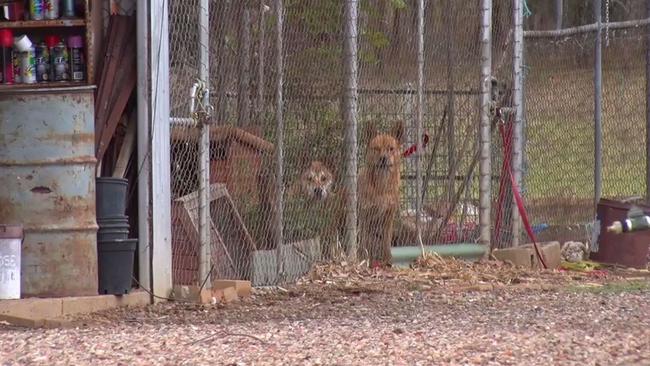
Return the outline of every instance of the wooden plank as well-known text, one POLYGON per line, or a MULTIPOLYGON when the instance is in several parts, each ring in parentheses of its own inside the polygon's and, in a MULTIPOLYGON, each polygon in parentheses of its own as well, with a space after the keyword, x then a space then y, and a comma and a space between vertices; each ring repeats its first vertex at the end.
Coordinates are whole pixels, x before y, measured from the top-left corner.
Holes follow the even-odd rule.
POLYGON ((43 20, 37 20, 15 21, 2 21, 1 26, 3 28, 25 29, 26 28, 50 28, 55 27, 59 28, 64 27, 83 27, 87 24, 85 19, 59 19, 49 20, 45 19, 43 20))
POLYGON ((96 135, 97 149, 96 157, 98 161, 102 160, 104 154, 112 138, 116 128, 136 85, 136 76, 137 72, 135 62, 135 46, 134 42, 129 42, 126 49, 120 65, 124 72, 120 73, 116 81, 113 85, 114 89, 110 94, 113 100, 108 111, 108 115, 100 129, 100 135, 98 139, 96 135))
POLYGON ((135 146, 134 145, 136 134, 136 121, 135 119, 136 115, 135 111, 131 111, 127 124, 127 130, 119 152, 114 172, 112 177, 125 178, 128 166, 135 146))
POLYGON ((114 23, 116 28, 111 31, 115 38, 109 36, 109 43, 104 60, 103 68, 96 100, 96 119, 95 123, 96 141, 96 146, 99 146, 99 136, 103 136, 103 128, 106 123, 107 116, 110 114, 111 108, 114 103, 114 94, 116 79, 121 80, 124 78, 116 77, 116 75, 121 76, 118 69, 124 69, 128 64, 125 59, 125 55, 128 58, 127 50, 129 45, 135 43, 131 36, 133 23, 129 17, 115 16, 114 23))

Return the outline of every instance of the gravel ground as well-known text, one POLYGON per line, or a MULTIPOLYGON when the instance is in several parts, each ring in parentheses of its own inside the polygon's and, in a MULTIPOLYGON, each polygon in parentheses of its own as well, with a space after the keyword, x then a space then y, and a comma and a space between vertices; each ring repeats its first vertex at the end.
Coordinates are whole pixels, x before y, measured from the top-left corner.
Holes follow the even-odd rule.
POLYGON ((610 274, 599 277, 568 274, 535 274, 480 268, 465 276, 469 271, 420 270, 412 271, 322 271, 296 285, 277 290, 255 291, 255 296, 237 303, 204 307, 192 304, 166 303, 142 309, 118 309, 77 319, 80 326, 72 329, 26 330, 0 326, 0 365, 339 365, 617 365, 650 365, 650 281, 637 275, 627 280, 610 274))

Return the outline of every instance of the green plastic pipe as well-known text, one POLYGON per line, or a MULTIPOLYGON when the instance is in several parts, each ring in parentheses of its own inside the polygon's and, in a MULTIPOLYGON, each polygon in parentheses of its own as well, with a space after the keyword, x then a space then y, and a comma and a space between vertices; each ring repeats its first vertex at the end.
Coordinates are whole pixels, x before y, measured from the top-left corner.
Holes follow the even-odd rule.
MULTIPOLYGON (((438 245, 434 245, 424 246, 424 252, 432 254, 436 254, 442 257, 453 257, 471 260, 477 260, 483 257, 487 249, 486 245, 467 243, 458 243, 460 244, 438 245)), ((395 247, 391 248, 392 260, 394 265, 399 266, 407 266, 421 256, 423 250, 418 246, 407 246, 403 247, 395 247)))

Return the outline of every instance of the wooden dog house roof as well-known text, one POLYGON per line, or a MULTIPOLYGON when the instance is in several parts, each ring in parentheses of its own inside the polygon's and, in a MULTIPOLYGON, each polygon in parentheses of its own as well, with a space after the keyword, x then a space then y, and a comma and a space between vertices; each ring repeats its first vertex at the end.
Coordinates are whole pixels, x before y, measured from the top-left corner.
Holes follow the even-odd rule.
MULTIPOLYGON (((214 143, 235 141, 240 144, 263 153, 272 152, 275 145, 259 137, 240 128, 229 126, 211 126, 210 131, 210 141, 214 143)), ((198 143, 200 136, 200 129, 191 129, 179 127, 172 127, 171 135, 174 142, 189 142, 198 143)))

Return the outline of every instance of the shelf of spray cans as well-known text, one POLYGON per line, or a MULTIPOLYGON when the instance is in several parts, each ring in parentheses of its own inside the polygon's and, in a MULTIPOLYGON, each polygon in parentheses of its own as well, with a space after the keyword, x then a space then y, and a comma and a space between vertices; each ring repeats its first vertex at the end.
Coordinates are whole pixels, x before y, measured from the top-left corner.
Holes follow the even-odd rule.
POLYGON ((85 20, 81 19, 85 11, 82 1, 70 0, 2 0, 1 15, 0 27, 17 28, 51 27, 56 26, 60 27, 81 26, 85 26, 85 20))
POLYGON ((53 88, 79 85, 88 81, 88 63, 85 40, 89 37, 88 0, 17 0, 4 2, 1 8, 3 21, 0 21, 0 89, 33 88, 53 88))
POLYGON ((86 81, 86 66, 83 36, 77 35, 64 36, 48 35, 38 38, 22 34, 15 36, 10 29, 0 29, 0 44, 2 51, 0 57, 1 71, 0 82, 5 88, 18 85, 52 87, 60 83, 80 83, 86 81))

